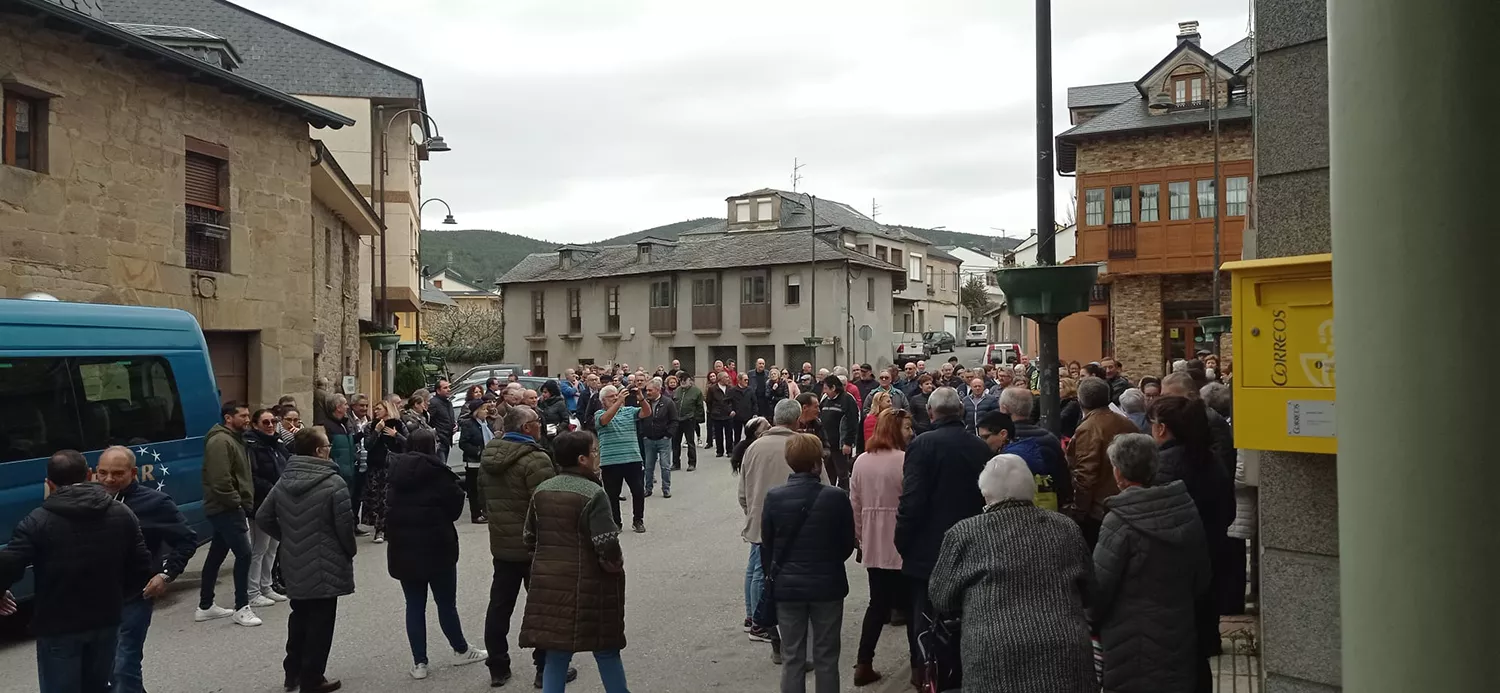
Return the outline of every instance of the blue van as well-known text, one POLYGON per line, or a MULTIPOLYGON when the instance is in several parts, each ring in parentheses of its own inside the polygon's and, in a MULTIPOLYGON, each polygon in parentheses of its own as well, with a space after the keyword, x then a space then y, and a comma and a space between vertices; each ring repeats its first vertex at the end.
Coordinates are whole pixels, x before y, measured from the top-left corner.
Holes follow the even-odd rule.
MULTIPOLYGON (((220 420, 218 392, 203 334, 193 315, 176 309, 0 299, 0 543, 8 542, 16 524, 45 498, 46 462, 53 452, 63 449, 82 450, 93 465, 103 448, 126 444, 137 454, 139 482, 170 493, 201 537, 209 536, 202 506, 201 470, 204 434, 220 420)), ((32 592, 30 576, 11 589, 18 598, 28 598, 32 592)))

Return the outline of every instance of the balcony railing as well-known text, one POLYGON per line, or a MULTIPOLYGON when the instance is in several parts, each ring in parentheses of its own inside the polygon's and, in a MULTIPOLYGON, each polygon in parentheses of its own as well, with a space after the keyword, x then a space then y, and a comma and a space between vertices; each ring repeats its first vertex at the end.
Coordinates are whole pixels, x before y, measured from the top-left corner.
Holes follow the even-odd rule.
POLYGON ((936 287, 929 282, 926 288, 926 294, 929 296, 934 296, 936 293, 936 287))
POLYGON ((752 304, 741 304, 740 323, 742 330, 771 330, 771 307, 769 303, 754 303, 752 304))
POLYGON ((649 330, 653 333, 676 333, 677 312, 675 305, 667 307, 653 307, 649 309, 649 330))
POLYGON ((697 331, 712 331, 722 329, 722 311, 720 305, 715 304, 711 305, 692 305, 692 330, 697 331))
POLYGON ((1112 259, 1128 259, 1136 257, 1136 228, 1134 224, 1115 224, 1110 226, 1108 232, 1108 257, 1112 259))
POLYGON ((1096 284, 1091 288, 1090 301, 1090 305, 1108 305, 1110 300, 1110 286, 1106 284, 1096 284))

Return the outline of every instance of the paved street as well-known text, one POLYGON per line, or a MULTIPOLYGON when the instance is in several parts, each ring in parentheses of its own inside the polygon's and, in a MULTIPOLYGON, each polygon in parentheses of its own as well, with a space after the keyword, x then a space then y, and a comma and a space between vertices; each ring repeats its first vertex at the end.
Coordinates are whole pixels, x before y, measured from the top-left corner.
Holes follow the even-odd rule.
MULTIPOLYGON (((626 668, 632 690, 655 693, 776 690, 779 671, 769 660, 769 645, 750 643, 742 632, 745 549, 738 536, 743 517, 736 500, 736 478, 729 474, 727 460, 716 460, 709 454, 696 473, 674 475, 674 498, 647 500, 647 535, 623 534, 628 587, 626 668)), ((169 594, 157 608, 146 657, 147 686, 152 693, 279 692, 287 608, 281 605, 259 611, 266 625, 244 629, 225 620, 201 624, 192 621, 196 589, 188 587, 169 594)), ((356 594, 341 601, 337 635, 328 675, 342 679, 349 691, 489 691, 483 665, 451 668, 433 609, 429 608, 429 648, 434 666, 430 678, 420 682, 409 679, 410 655, 403 628, 400 585, 386 575, 385 546, 360 540, 356 594)), ((867 590, 862 568, 850 560, 851 594, 846 604, 842 666, 845 690, 865 693, 903 690, 908 669, 896 666, 904 649, 904 630, 888 627, 882 638, 876 662, 888 680, 858 690, 849 682, 867 590)), ((467 637, 479 645, 491 571, 485 528, 463 523, 459 528, 462 546, 459 603, 467 637)), ((30 640, 0 640, 0 693, 36 690, 34 646, 30 640)), ((569 691, 602 691, 592 659, 586 655, 575 661, 582 674, 569 691)), ((227 562, 220 580, 220 604, 228 601, 230 580, 227 562)), ((530 690, 529 676, 501 690, 530 690)), ((521 664, 530 660, 513 646, 511 654, 521 664)), ((196 571, 205 549, 189 570, 196 571)))

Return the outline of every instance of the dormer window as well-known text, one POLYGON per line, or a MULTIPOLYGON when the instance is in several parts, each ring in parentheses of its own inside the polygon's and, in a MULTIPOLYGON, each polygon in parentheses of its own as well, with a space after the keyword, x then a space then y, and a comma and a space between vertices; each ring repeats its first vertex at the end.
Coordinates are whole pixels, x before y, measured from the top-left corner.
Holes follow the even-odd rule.
POLYGON ((638 247, 638 261, 642 264, 650 264, 652 247, 650 244, 640 244, 638 247))
POLYGON ((739 200, 734 203, 734 221, 737 223, 747 223, 752 221, 752 215, 751 204, 749 200, 739 200))
POLYGON ((1206 99, 1205 95, 1206 79, 1204 73, 1195 73, 1184 75, 1177 75, 1172 78, 1172 84, 1173 104, 1178 107, 1188 107, 1202 105, 1206 99))
POLYGON ((772 220, 774 213, 774 206, 772 198, 761 198, 756 201, 757 206, 756 221, 764 222, 772 220))

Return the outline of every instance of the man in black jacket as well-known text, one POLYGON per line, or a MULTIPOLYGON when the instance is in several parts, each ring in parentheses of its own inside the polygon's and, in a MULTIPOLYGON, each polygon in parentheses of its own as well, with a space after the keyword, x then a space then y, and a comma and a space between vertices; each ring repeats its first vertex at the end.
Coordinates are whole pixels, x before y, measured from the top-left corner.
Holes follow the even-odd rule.
POLYGON ((768 387, 770 380, 764 359, 756 359, 755 369, 748 374, 748 384, 751 404, 753 408, 751 417, 745 417, 746 422, 755 415, 766 417, 769 421, 772 415, 772 403, 768 387))
MULTIPOLYGON (((96 478, 103 488, 133 512, 139 522, 146 547, 152 558, 152 567, 156 572, 140 595, 127 595, 122 611, 114 666, 113 693, 143 693, 142 661, 144 644, 151 621, 154 599, 166 592, 166 586, 181 574, 197 549, 197 537, 171 497, 162 491, 142 485, 137 479, 136 455, 127 447, 115 446, 102 451, 96 467, 96 478)), ((273 433, 271 437, 279 444, 273 433)))
POLYGON ((141 593, 152 570, 152 560, 134 514, 97 484, 87 483, 90 471, 82 454, 72 449, 56 452, 47 463, 47 485, 52 494, 16 525, 8 545, 0 550, 0 591, 21 580, 28 565, 34 570, 36 593, 32 629, 36 637, 39 689, 43 691, 105 691, 109 689, 124 601, 141 593))
POLYGON ((732 435, 729 430, 733 427, 734 414, 733 403, 731 396, 732 383, 727 382, 728 378, 727 371, 711 372, 707 375, 709 382, 705 393, 705 397, 709 421, 709 436, 719 458, 733 452, 732 435))
POLYGON ((428 410, 429 421, 437 436, 438 453, 441 459, 446 460, 452 447, 454 434, 457 430, 457 423, 451 399, 451 383, 445 379, 438 379, 436 392, 430 400, 428 410))
POLYGON ((904 574, 909 578, 913 601, 908 620, 908 635, 911 651, 918 652, 916 637, 928 629, 932 612, 928 594, 928 584, 945 532, 959 521, 979 514, 984 509, 984 500, 978 487, 979 474, 993 454, 987 445, 964 428, 964 408, 956 389, 944 387, 934 391, 927 401, 932 428, 914 439, 906 450, 901 497, 898 504, 894 544, 902 557, 904 574))
POLYGON ((830 375, 823 382, 823 396, 819 404, 819 418, 823 431, 823 440, 829 451, 828 468, 825 472, 830 483, 846 489, 852 466, 848 461, 862 429, 859 419, 859 404, 846 390, 842 381, 837 375, 830 375))
POLYGON ((650 404, 651 415, 637 423, 642 442, 645 478, 645 496, 650 497, 653 493, 656 471, 659 465, 662 487, 662 497, 671 498, 671 478, 672 464, 671 443, 679 425, 676 403, 672 398, 662 396, 662 382, 658 379, 652 379, 645 387, 645 397, 650 404))

